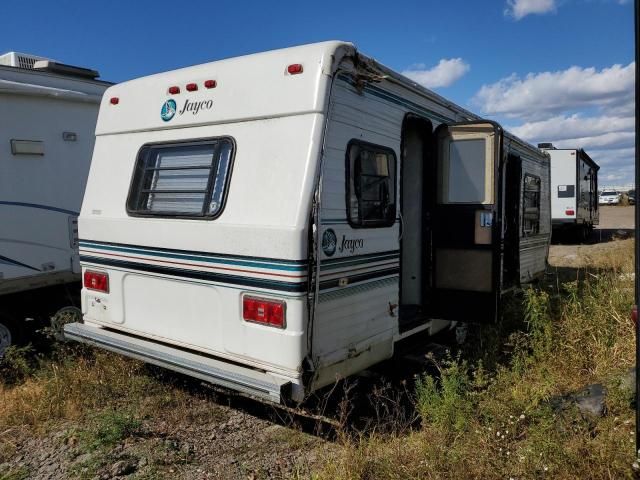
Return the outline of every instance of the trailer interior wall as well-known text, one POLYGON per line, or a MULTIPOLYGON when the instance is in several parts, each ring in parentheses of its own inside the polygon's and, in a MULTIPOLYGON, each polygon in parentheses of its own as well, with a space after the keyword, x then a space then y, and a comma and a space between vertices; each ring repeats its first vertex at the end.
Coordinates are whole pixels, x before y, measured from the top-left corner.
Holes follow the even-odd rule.
POLYGON ((102 82, 82 80, 46 73, 0 66, 0 109, 5 113, 0 119, 0 223, 3 227, 0 237, 0 295, 48 285, 78 280, 80 271, 77 253, 77 220, 83 195, 94 143, 94 130, 100 98, 108 84, 102 82))

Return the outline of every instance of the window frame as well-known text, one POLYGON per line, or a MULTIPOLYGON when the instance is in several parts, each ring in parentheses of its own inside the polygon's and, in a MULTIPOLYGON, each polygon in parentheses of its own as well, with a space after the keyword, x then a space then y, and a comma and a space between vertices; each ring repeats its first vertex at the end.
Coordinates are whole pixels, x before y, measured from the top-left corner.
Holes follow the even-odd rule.
POLYGON ((522 237, 528 237, 540 234, 542 203, 541 205, 542 195, 542 181, 540 176, 529 173, 524 173, 522 179, 522 225, 521 227, 522 237), (538 197, 538 204, 537 208, 538 212, 537 217, 537 229, 533 232, 529 232, 525 230, 525 223, 527 220, 525 216, 526 215, 525 208, 525 197, 526 191, 525 189, 527 176, 538 181, 539 189, 537 193, 538 197))
POLYGON ((345 154, 345 204, 348 224, 355 229, 386 228, 393 226, 396 222, 397 208, 398 172, 397 157, 395 152, 392 148, 354 138, 347 143, 345 154), (351 215, 351 169, 350 154, 351 148, 355 145, 383 153, 390 154, 393 160, 393 176, 392 180, 393 188, 393 213, 389 219, 377 221, 374 223, 369 223, 365 225, 354 222, 351 215))
MULTIPOLYGON (((128 216, 140 218, 164 218, 211 221, 220 217, 225 209, 232 179, 233 169, 237 147, 235 139, 230 136, 224 135, 224 136, 172 141, 144 143, 139 149, 136 155, 125 205, 128 216), (231 144, 231 152, 225 185, 221 200, 221 206, 215 214, 188 214, 182 213, 172 214, 168 212, 155 212, 147 210, 134 209, 130 207, 135 192, 136 196, 140 194, 138 187, 143 178, 138 178, 138 171, 140 167, 140 162, 145 161, 142 156, 145 152, 145 150, 156 147, 166 148, 179 147, 187 147, 203 145, 210 145, 228 140, 231 144)), ((213 170, 212 168, 208 181, 210 186, 213 179, 213 170)), ((213 196, 213 187, 209 193, 213 196)))
POLYGON ((440 184, 439 190, 438 201, 438 205, 490 205, 495 203, 494 168, 494 141, 483 134, 465 132, 461 134, 456 135, 456 139, 450 136, 442 143, 442 150, 438 155, 438 164, 439 176, 437 180, 440 184), (484 176, 483 183, 482 199, 470 201, 453 201, 448 198, 451 193, 451 174, 456 172, 452 168, 452 163, 451 148, 456 143, 471 142, 474 141, 482 141, 484 144, 484 158, 482 167, 484 176))

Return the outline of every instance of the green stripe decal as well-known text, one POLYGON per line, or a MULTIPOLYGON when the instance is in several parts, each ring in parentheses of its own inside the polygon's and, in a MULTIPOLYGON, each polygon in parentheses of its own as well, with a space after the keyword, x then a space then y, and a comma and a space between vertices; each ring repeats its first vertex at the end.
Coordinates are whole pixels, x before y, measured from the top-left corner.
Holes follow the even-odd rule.
POLYGON ((321 293, 318 300, 322 303, 335 300, 346 297, 367 292, 376 289, 397 285, 399 278, 398 275, 391 277, 350 286, 332 291, 331 292, 321 293))
POLYGON ((222 258, 214 254, 203 252, 188 252, 174 251, 165 249, 161 250, 156 249, 123 245, 117 245, 80 241, 80 247, 100 250, 159 257, 203 262, 208 263, 217 263, 227 265, 232 265, 286 271, 303 272, 307 270, 306 265, 303 265, 303 261, 269 260, 262 261, 258 259, 253 260, 239 260, 243 257, 227 258, 222 258))

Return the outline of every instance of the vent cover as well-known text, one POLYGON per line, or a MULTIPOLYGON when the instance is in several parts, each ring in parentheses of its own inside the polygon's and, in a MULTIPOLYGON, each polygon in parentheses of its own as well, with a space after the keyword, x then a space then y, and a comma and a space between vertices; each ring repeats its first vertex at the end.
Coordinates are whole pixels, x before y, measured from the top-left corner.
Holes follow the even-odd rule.
POLYGON ((43 60, 47 60, 46 58, 33 55, 25 54, 17 52, 9 52, 0 56, 0 65, 8 66, 25 69, 33 69, 36 61, 43 60))

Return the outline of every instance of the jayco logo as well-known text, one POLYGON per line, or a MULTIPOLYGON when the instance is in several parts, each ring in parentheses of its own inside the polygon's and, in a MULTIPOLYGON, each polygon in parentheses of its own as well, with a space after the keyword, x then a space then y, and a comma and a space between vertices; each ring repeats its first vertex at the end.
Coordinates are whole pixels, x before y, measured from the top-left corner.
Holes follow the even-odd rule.
POLYGON ((343 236, 339 250, 340 253, 347 251, 350 253, 354 253, 355 251, 364 247, 364 239, 348 239, 343 234, 343 236))
POLYGON ((326 256, 331 256, 336 252, 337 239, 336 235, 333 229, 328 229, 323 233, 321 245, 324 252, 326 256))
POLYGON ((197 102, 190 102, 186 98, 185 104, 182 109, 179 113, 179 115, 183 115, 186 112, 191 112, 194 116, 201 110, 208 110, 212 108, 213 104, 213 100, 204 100, 197 102))
POLYGON ((213 100, 206 100, 191 102, 187 99, 185 99, 185 103, 182 108, 178 111, 177 105, 175 99, 169 99, 163 103, 160 114, 162 120, 166 122, 170 121, 177 113, 180 116, 188 112, 192 112, 192 115, 196 115, 203 110, 210 110, 213 106, 213 100))
POLYGON ((163 103, 160 114, 162 120, 166 122, 171 120, 174 116, 176 112, 176 103, 174 99, 169 99, 163 103))

